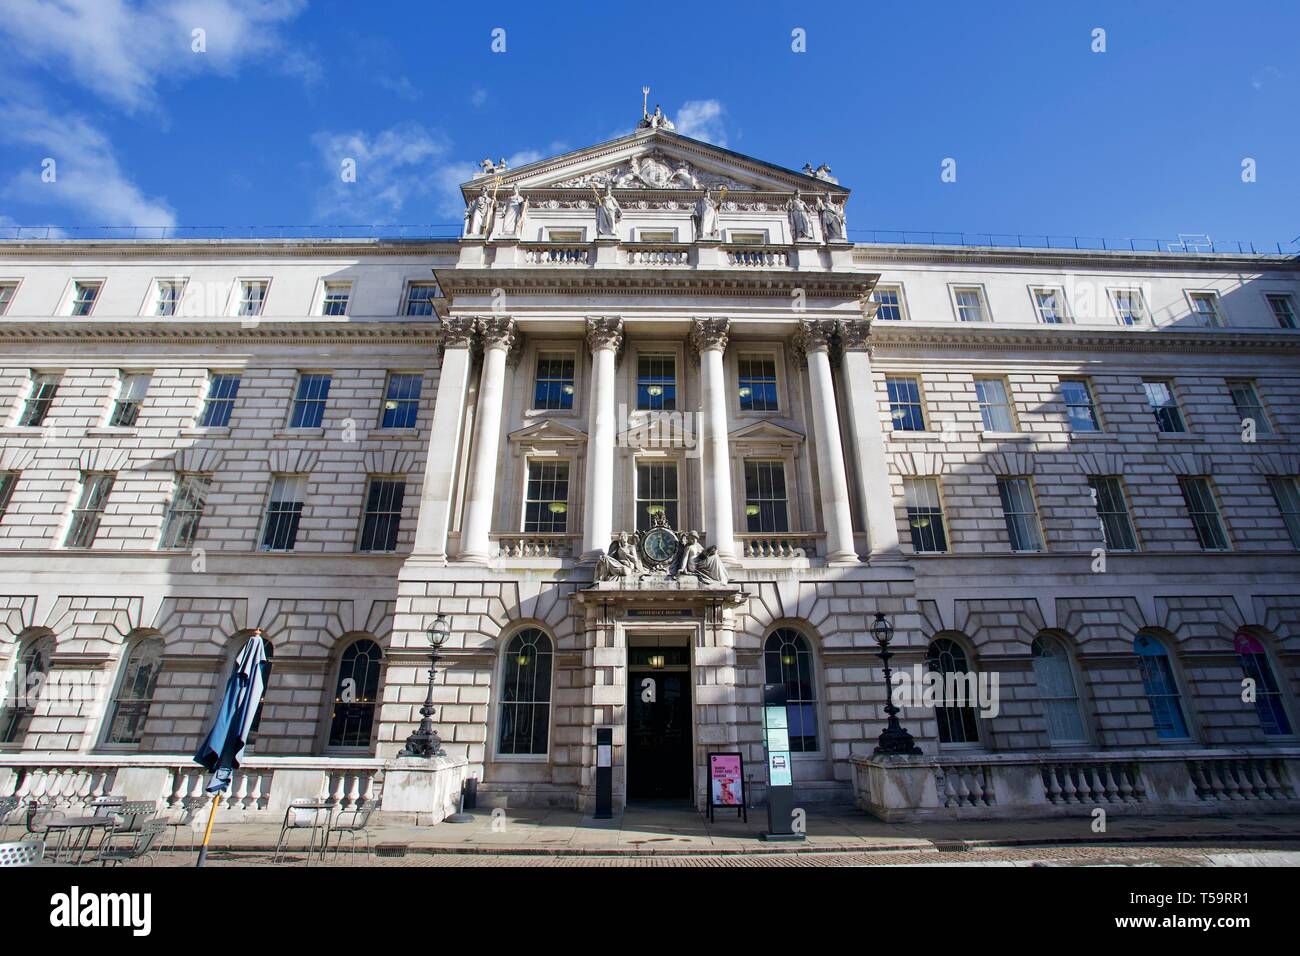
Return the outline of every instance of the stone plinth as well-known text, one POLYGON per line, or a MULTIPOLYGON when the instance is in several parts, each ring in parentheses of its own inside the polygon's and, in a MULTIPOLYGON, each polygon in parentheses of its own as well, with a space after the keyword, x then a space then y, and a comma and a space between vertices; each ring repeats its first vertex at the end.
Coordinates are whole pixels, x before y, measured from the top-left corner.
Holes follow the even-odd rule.
POLYGON ((460 796, 468 765, 464 758, 440 755, 431 758, 411 757, 397 757, 385 764, 383 792, 380 808, 388 822, 422 825, 436 824, 458 810, 460 796))

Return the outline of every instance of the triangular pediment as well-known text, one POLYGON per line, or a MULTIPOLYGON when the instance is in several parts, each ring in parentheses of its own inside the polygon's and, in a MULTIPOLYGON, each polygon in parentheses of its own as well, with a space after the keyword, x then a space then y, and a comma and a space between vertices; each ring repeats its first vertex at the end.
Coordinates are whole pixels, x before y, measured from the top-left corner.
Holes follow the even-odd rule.
POLYGON ((467 200, 489 184, 496 192, 512 190, 516 186, 526 193, 545 190, 590 192, 593 187, 602 189, 609 183, 617 190, 680 192, 725 188, 732 193, 832 193, 841 203, 850 190, 826 179, 790 170, 664 129, 642 129, 624 137, 512 169, 487 171, 461 186, 467 200))
POLYGON ((535 445, 585 443, 588 439, 586 433, 560 421, 552 419, 544 419, 509 433, 508 438, 511 443, 535 445))
POLYGON ((804 442, 805 437, 802 433, 770 421, 763 420, 731 431, 728 436, 729 443, 743 443, 747 444, 768 443, 787 445, 804 442))

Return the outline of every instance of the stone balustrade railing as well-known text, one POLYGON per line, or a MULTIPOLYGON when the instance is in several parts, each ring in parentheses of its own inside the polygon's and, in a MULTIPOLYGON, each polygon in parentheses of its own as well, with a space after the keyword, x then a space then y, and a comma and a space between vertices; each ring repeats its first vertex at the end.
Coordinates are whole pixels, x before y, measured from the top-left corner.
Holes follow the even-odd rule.
POLYGON ((767 559, 788 560, 811 557, 817 554, 819 534, 742 534, 735 537, 741 545, 741 556, 748 559, 767 559))
POLYGON ((1215 811, 1274 812, 1300 810, 1300 749, 1258 749, 1178 751, 1158 750, 1104 752, 1097 754, 1020 753, 897 757, 853 756, 855 798, 861 808, 889 821, 971 816, 1008 818, 1078 814, 1080 808, 1099 808, 1126 813, 1173 814, 1204 814, 1211 805, 1215 811))
POLYGON ((575 534, 501 534, 490 536, 496 545, 496 556, 511 559, 560 558, 573 557, 575 541, 581 537, 575 534))
POLYGON ((589 261, 589 248, 585 245, 545 243, 523 247, 525 262, 529 264, 544 265, 586 265, 589 261))
MULTIPOLYGON (((87 809, 95 799, 112 794, 157 801, 160 811, 180 809, 188 799, 205 800, 208 775, 203 769, 177 755, 66 755, 54 754, 0 755, 0 798, 16 795, 23 804, 32 802, 73 813, 87 809)), ((341 811, 381 801, 384 761, 372 758, 282 757, 250 757, 235 773, 219 810, 221 818, 240 820, 279 815, 291 799, 320 799, 341 811)))
POLYGON ((733 266, 750 267, 785 267, 789 265, 789 254, 787 248, 772 246, 732 246, 725 249, 728 264, 733 266))
POLYGON ((629 244, 626 248, 626 261, 631 265, 672 266, 690 264, 690 257, 689 246, 685 244, 678 244, 658 246, 646 246, 629 244))

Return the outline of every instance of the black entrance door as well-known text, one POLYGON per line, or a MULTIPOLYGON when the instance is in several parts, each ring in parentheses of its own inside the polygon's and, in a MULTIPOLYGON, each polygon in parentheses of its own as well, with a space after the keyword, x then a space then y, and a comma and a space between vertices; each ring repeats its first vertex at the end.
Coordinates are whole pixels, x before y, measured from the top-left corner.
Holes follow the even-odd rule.
POLYGON ((690 672, 629 671, 628 743, 627 766, 628 799, 689 799, 692 791, 691 768, 691 723, 690 672))

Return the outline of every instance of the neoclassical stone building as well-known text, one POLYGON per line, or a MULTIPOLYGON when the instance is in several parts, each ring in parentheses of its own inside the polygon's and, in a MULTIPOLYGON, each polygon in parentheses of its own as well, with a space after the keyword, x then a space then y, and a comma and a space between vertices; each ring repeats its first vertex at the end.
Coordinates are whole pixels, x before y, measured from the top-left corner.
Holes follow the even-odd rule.
POLYGON ((650 119, 627 137, 466 183, 465 235, 458 240, 3 241, 0 253, 0 667, 9 683, 0 721, 0 795, 109 790, 121 766, 169 768, 168 802, 198 791, 187 763, 211 716, 235 648, 261 626, 274 662, 250 763, 231 805, 260 810, 293 773, 324 772, 330 794, 344 801, 378 796, 383 767, 419 721, 433 618, 446 613, 454 629, 436 677, 437 724, 449 754, 466 757, 485 804, 592 807, 597 728, 613 729, 614 799, 704 800, 707 753, 741 751, 756 796, 767 781, 761 717, 764 684, 785 689, 794 784, 800 802, 855 800, 883 815, 1050 812, 1096 803, 1144 808, 1296 798, 1300 675, 1300 262, 1292 256, 863 244, 845 239, 845 189, 824 168, 797 173, 694 140, 650 119), (894 626, 894 663, 905 674, 983 675, 983 699, 918 701, 901 712, 923 755, 899 762, 872 758, 886 700, 871 623, 882 612, 894 626), (646 552, 655 525, 700 537, 687 560, 646 552), (637 555, 632 573, 608 573, 613 541, 637 555))

